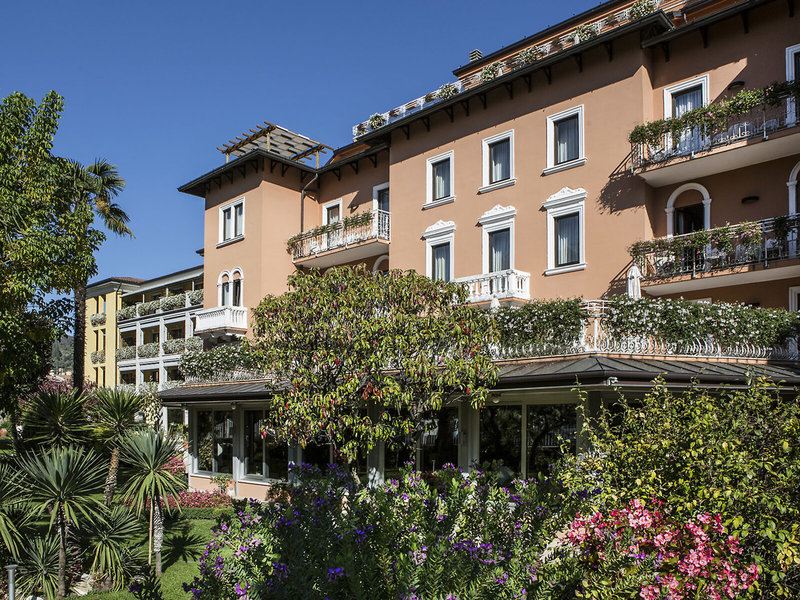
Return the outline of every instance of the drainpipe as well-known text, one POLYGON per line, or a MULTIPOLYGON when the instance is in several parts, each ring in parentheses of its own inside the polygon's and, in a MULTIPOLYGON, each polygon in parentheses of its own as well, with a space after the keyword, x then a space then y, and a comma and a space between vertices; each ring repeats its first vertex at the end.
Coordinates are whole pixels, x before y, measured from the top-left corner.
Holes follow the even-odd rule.
POLYGON ((300 233, 302 233, 304 229, 304 199, 306 195, 306 191, 308 187, 316 181, 319 177, 319 173, 317 172, 309 183, 305 185, 301 191, 300 221, 300 233))

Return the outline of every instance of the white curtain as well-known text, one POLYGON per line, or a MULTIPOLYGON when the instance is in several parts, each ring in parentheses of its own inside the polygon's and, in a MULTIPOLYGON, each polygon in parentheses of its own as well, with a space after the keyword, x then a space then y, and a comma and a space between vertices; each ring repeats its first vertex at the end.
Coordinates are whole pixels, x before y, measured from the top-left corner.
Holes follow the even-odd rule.
POLYGON ((432 269, 433 280, 438 281, 450 281, 450 243, 435 246, 433 249, 433 254, 432 258, 433 262, 432 269))
POLYGON ((577 214, 561 217, 556 220, 556 250, 557 266, 567 265, 571 264, 578 263, 580 259, 579 236, 579 216, 577 214))
POLYGON ((556 132, 555 163, 558 164, 577 159, 579 156, 579 128, 578 115, 560 121, 555 124, 556 132))
POLYGON ((230 304, 230 283, 225 281, 222 285, 221 304, 222 306, 226 306, 230 304))
POLYGON ((490 146, 491 163, 490 168, 490 183, 494 183, 510 179, 510 140, 503 140, 490 146))
POLYGON ((689 90, 674 94, 673 95, 673 117, 679 117, 688 112, 702 106, 703 97, 702 96, 702 87, 697 87, 689 90))
POLYGON ((510 231, 506 229, 501 231, 494 232, 490 234, 490 271, 495 272, 510 269, 510 231))
POLYGON ((451 195, 450 166, 450 160, 448 159, 434 164, 433 167, 433 200, 445 198, 451 195))

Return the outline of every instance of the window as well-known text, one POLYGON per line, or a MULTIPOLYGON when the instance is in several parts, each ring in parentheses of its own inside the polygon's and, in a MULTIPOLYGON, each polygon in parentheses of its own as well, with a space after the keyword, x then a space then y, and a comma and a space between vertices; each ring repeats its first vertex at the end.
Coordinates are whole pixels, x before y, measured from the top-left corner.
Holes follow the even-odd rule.
POLYGON ((428 208, 453 201, 454 199, 453 184, 453 152, 451 151, 427 160, 427 182, 426 205, 422 208, 428 208))
POLYGON ((708 74, 700 77, 685 81, 665 88, 664 93, 664 118, 681 116, 690 110, 704 106, 708 104, 708 85, 709 81, 708 74))
POLYGON ((450 243, 440 244, 432 247, 431 252, 431 278, 435 281, 450 281, 450 258, 451 254, 450 243))
POLYGON ((482 140, 483 169, 482 186, 478 193, 484 193, 502 187, 514 184, 513 151, 513 130, 482 140))
POLYGON ((420 438, 419 444, 420 450, 420 460, 419 469, 423 471, 434 471, 446 464, 458 465, 459 431, 458 407, 447 407, 429 415, 423 421, 425 428, 420 438))
POLYGON ((480 446, 479 459, 481 463, 495 461, 500 463, 514 474, 522 473, 521 455, 522 449, 522 406, 493 406, 485 407, 480 410, 479 423, 479 440, 480 446))
MULTIPOLYGON (((800 80, 800 43, 786 48, 786 81, 800 80)), ((787 98, 787 126, 796 123, 798 116, 795 98, 787 98)))
POLYGON ((451 221, 445 222, 440 220, 435 224, 427 228, 423 235, 426 242, 426 262, 427 276, 435 280, 452 281, 454 277, 453 252, 455 224, 451 221))
POLYGON ((219 242, 223 243, 238 239, 244 236, 244 198, 225 205, 220 208, 220 229, 219 242))
POLYGON ((233 446, 233 417, 231 411, 209 410, 197 410, 196 434, 194 441, 193 454, 196 461, 196 470, 217 473, 225 473, 232 474, 233 446))
POLYGON ((230 273, 226 271, 221 274, 218 281, 219 293, 219 306, 243 306, 242 293, 242 284, 243 278, 241 269, 237 267, 230 273))
POLYGON ((586 196, 586 192, 583 188, 573 189, 565 187, 542 203, 547 212, 547 232, 548 268, 544 275, 550 275, 577 270, 585 268, 585 246, 584 203, 586 196))
POLYGON ((580 262, 579 217, 578 213, 574 213, 554 218, 555 234, 555 254, 556 260, 555 267, 561 267, 576 264, 580 262))
POLYGON ((228 274, 223 274, 221 281, 221 289, 220 306, 225 306, 230 305, 230 282, 228 274))
POLYGON ((562 442, 567 444, 570 450, 574 454, 576 450, 577 408, 575 404, 560 404, 558 405, 527 405, 526 410, 526 432, 527 466, 526 473, 528 477, 535 477, 540 474, 547 474, 550 466, 561 457, 562 442))
POLYGON ((373 187, 373 209, 386 212, 390 212, 390 207, 389 200, 390 196, 389 189, 389 182, 373 187))
POLYGON ((544 171, 544 175, 585 164, 586 160, 584 153, 584 128, 583 105, 581 105, 547 117, 547 167, 544 171))
MULTIPOLYGON (((332 225, 341 221, 342 213, 341 205, 342 203, 341 198, 332 202, 327 203, 323 205, 322 225, 332 225)), ((342 239, 342 228, 337 228, 323 235, 322 244, 322 250, 335 248, 341 245, 342 239)))
POLYGON ((286 479, 288 475, 288 448, 286 444, 274 442, 264 431, 264 427, 267 414, 266 410, 244 410, 244 474, 249 477, 280 479, 286 479))
POLYGON ((516 214, 516 210, 514 206, 504 207, 499 204, 482 215, 478 221, 482 228, 482 249, 483 259, 482 270, 483 274, 514 269, 514 218, 516 214))
POLYGON ((675 208, 674 213, 674 217, 673 230, 676 235, 686 234, 702 230, 704 229, 705 215, 705 206, 701 203, 675 208))

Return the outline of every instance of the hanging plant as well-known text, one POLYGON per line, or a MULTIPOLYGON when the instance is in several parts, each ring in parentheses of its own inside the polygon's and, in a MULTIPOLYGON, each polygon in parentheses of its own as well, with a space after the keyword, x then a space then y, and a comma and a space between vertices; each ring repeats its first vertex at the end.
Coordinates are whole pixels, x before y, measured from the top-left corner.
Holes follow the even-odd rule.
POLYGON ((501 74, 503 63, 499 61, 496 61, 484 67, 480 73, 480 81, 485 82, 491 81, 501 74))

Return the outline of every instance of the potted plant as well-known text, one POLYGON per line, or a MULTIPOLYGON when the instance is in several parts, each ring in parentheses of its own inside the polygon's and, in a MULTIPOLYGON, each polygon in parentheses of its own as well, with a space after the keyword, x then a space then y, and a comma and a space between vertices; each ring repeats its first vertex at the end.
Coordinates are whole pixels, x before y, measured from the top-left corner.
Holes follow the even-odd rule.
POLYGON ((500 75, 503 66, 503 62, 497 61, 485 66, 480 73, 480 79, 482 82, 486 82, 490 81, 500 75))
POLYGON ((450 98, 458 93, 458 89, 456 85, 452 83, 447 83, 442 85, 437 92, 438 99, 443 100, 450 98))
POLYGON ((656 8, 655 1, 653 0, 636 0, 629 10, 629 16, 631 20, 636 20, 644 17, 654 12, 656 8))
POLYGON ((382 114, 376 113, 370 116, 368 121, 369 127, 373 130, 380 128, 386 124, 386 117, 382 114))

